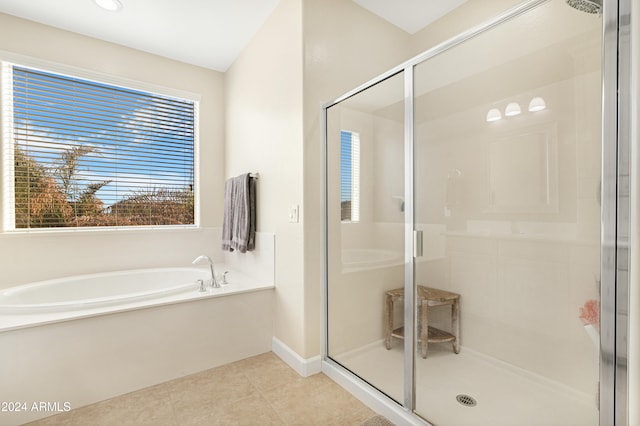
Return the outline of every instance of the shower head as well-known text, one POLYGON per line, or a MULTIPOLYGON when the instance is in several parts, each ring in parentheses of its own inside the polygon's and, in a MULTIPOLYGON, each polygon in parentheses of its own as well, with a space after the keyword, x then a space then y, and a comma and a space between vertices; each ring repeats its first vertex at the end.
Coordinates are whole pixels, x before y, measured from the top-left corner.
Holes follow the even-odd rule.
POLYGON ((573 8, 578 10, 584 12, 592 14, 600 14, 602 9, 602 0, 566 0, 566 3, 573 8))

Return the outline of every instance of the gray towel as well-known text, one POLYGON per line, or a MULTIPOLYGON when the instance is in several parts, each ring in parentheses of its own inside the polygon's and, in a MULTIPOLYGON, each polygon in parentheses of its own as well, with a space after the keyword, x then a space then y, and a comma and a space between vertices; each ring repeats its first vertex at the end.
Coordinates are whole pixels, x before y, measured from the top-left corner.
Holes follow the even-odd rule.
POLYGON ((256 214, 256 199, 255 180, 248 173, 226 180, 225 185, 224 218, 223 222, 222 241, 222 249, 230 252, 236 250, 242 253, 253 250, 255 246, 256 214))

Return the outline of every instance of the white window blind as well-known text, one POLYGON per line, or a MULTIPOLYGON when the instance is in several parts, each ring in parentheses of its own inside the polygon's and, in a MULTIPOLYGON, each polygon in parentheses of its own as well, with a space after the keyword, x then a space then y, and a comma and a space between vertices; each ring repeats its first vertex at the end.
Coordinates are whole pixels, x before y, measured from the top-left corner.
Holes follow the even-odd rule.
POLYGON ((341 189, 341 221, 358 222, 360 217, 360 142, 358 133, 343 130, 341 133, 341 177, 340 181, 341 189))
POLYGON ((4 178, 5 196, 5 214, 11 217, 9 229, 107 226, 190 225, 195 223, 194 164, 197 106, 196 102, 8 64, 2 77, 11 80, 3 82, 5 113, 3 146, 6 167, 12 167, 13 179, 4 178))

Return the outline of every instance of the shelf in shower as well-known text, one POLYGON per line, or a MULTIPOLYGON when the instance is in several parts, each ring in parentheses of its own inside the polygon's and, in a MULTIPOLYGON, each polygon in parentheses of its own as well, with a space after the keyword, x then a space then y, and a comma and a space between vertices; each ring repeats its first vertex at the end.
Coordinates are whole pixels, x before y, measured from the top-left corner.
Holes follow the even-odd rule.
MULTIPOLYGON (((428 326, 428 343, 443 343, 455 341, 456 337, 450 333, 431 326, 428 326)), ((392 336, 397 338, 404 339, 404 326, 397 328, 392 331, 392 336)), ((421 339, 418 339, 418 342, 421 342, 421 339)))

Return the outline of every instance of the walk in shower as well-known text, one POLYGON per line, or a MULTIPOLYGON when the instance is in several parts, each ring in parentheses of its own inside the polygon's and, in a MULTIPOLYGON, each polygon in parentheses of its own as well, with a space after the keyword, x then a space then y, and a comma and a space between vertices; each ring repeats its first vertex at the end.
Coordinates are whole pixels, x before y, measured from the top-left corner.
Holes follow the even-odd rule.
POLYGON ((611 424, 625 413, 624 384, 619 373, 626 353, 620 343, 626 337, 619 306, 625 284, 623 273, 616 278, 616 238, 620 238, 619 196, 615 181, 621 182, 617 126, 618 5, 587 1, 539 0, 525 2, 488 22, 434 48, 324 106, 326 211, 325 216, 325 364, 411 413, 411 417, 439 425, 476 425, 611 424))

